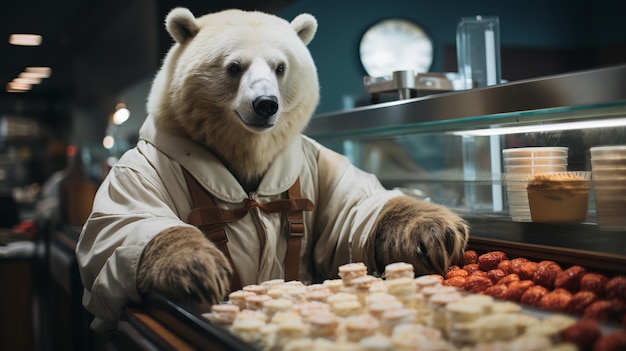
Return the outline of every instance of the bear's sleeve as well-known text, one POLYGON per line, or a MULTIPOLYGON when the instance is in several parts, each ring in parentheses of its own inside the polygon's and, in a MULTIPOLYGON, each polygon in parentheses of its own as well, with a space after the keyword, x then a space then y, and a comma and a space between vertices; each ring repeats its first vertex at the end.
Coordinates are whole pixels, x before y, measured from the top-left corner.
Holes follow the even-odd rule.
POLYGON ((323 277, 336 277, 339 266, 348 262, 363 262, 371 269, 376 266, 373 254, 365 251, 366 244, 375 225, 376 219, 384 204, 390 199, 401 195, 399 191, 386 190, 375 176, 359 169, 350 163, 347 158, 321 146, 318 158, 318 179, 320 188, 317 207, 319 211, 317 225, 318 240, 314 250, 314 260, 317 270, 323 277))
POLYGON ((103 321, 115 321, 120 317, 123 307, 130 301, 139 302, 140 298, 136 284, 136 273, 143 248, 153 237, 166 228, 187 225, 176 216, 171 199, 165 195, 163 184, 158 177, 151 177, 136 170, 122 166, 115 166, 101 185, 96 195, 91 216, 85 224, 81 233, 76 250, 80 273, 84 288, 83 303, 86 309, 103 321))

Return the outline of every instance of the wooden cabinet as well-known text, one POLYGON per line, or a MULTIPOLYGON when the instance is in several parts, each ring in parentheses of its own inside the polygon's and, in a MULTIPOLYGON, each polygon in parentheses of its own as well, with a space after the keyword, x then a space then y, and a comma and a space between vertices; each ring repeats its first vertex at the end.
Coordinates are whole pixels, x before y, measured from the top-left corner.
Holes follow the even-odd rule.
POLYGON ((0 349, 5 350, 34 350, 35 345, 33 341, 35 334, 34 330, 33 305, 33 260, 29 257, 25 258, 14 258, 0 259, 0 349))

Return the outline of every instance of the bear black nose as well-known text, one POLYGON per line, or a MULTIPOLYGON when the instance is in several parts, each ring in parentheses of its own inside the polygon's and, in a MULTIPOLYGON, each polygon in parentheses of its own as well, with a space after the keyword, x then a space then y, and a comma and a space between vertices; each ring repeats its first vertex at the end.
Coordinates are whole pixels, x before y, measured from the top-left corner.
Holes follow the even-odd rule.
POLYGON ((276 96, 263 95, 256 98, 253 102, 253 107, 255 112, 259 115, 265 118, 272 116, 277 112, 278 108, 278 101, 276 96))

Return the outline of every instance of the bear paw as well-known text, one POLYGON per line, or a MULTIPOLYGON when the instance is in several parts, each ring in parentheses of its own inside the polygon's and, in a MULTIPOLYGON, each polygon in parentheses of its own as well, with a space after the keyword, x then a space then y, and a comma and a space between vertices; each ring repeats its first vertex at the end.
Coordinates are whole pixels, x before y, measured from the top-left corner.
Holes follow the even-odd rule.
POLYGON ((374 250, 374 255, 378 272, 382 272, 387 264, 395 262, 407 262, 412 264, 417 275, 436 273, 444 275, 451 265, 462 264, 469 235, 469 229, 465 221, 446 207, 408 197, 403 196, 389 200, 384 206, 377 219, 374 231, 375 238, 369 242, 370 250, 374 250))
POLYGON ((229 291, 230 281, 233 272, 230 263, 220 250, 197 229, 186 227, 175 227, 163 231, 150 241, 143 252, 138 271, 137 283, 140 292, 156 291, 171 299, 181 302, 201 311, 208 310, 212 304, 220 303, 229 291))

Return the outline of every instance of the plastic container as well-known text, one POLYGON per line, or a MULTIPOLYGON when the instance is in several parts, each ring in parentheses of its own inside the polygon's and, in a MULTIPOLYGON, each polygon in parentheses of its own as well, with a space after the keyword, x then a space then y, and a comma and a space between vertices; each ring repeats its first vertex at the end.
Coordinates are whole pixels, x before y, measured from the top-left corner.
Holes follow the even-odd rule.
POLYGON ((524 165, 524 166, 547 165, 563 165, 567 166, 568 162, 567 156, 555 156, 551 157, 507 157, 503 158, 505 166, 519 166, 524 165))
POLYGON ((526 216, 530 216, 530 210, 528 206, 527 205, 519 206, 511 205, 509 208, 510 212, 512 213, 523 214, 526 216))
POLYGON ((626 154, 622 157, 618 157, 596 158, 591 158, 591 162, 594 169, 599 169, 610 168, 608 169, 617 168, 626 168, 626 154))
POLYGON ((599 229, 605 231, 619 231, 626 230, 626 145, 617 145, 613 146, 606 146, 594 147, 590 149, 591 157, 592 174, 594 179, 593 184, 597 218, 599 229))
POLYGON ((567 171, 567 164, 557 164, 553 165, 532 165, 522 166, 518 165, 514 166, 513 165, 505 166, 505 172, 510 173, 529 174, 551 172, 562 172, 567 171))
POLYGON ((605 187, 599 186, 594 182, 594 195, 597 220, 599 229, 603 231, 622 231, 626 230, 626 187, 605 187))
POLYGON ((531 220, 528 198, 526 187, 526 182, 522 185, 516 185, 513 191, 510 185, 507 191, 508 205, 509 214, 512 220, 518 222, 530 222, 531 220))
POLYGON ((596 208, 596 212, 599 213, 611 214, 613 216, 619 217, 619 219, 626 219, 625 213, 626 203, 626 199, 619 197, 602 197, 600 200, 596 200, 596 204, 600 203, 602 205, 596 208))
POLYGON ((600 187, 619 187, 626 186, 626 176, 624 177, 602 178, 595 178, 595 173, 593 176, 593 180, 594 188, 599 186, 600 187))
POLYGON ((529 206, 531 214, 532 222, 566 223, 578 223, 586 220, 588 213, 591 172, 558 172, 554 173, 547 173, 535 174, 529 181, 527 190, 529 206))
POLYGON ((510 207, 509 209, 509 213, 511 217, 512 221, 519 222, 531 222, 532 220, 529 208, 528 206, 524 206, 522 207, 510 207))
POLYGON ((610 199, 598 200, 596 197, 596 210, 598 225, 599 229, 603 231, 622 231, 626 230, 626 201, 623 199, 616 199, 612 200, 610 199))
POLYGON ((599 196, 608 198, 612 197, 616 197, 626 199, 626 183, 622 186, 600 185, 596 184, 594 179, 594 192, 595 196, 599 196))
POLYGON ((465 89, 470 89, 476 87, 482 87, 499 84, 501 79, 499 18, 494 16, 491 17, 476 16, 472 17, 462 17, 458 23, 456 42, 458 70, 465 89))
POLYGON ((568 147, 524 147, 522 148, 512 148, 502 150, 505 174, 504 175, 504 183, 506 186, 510 216, 513 221, 522 222, 530 222, 531 220, 527 189, 527 183, 530 176, 537 173, 554 172, 563 172, 567 171, 568 159, 568 147))
POLYGON ((592 170, 594 179, 613 179, 617 180, 621 178, 624 179, 626 178, 626 167, 622 168, 603 168, 597 169, 592 166, 592 170))
POLYGON ((594 147, 590 148, 590 151, 592 159, 597 158, 622 158, 626 157, 626 145, 618 145, 614 146, 604 146, 594 147))
POLYGON ((524 191, 523 197, 513 197, 509 196, 509 206, 512 207, 517 207, 528 206, 528 202, 527 191, 524 191))
POLYGON ((556 156, 559 157, 568 156, 568 147, 525 147, 521 148, 512 148, 503 150, 503 158, 516 157, 545 157, 547 156, 552 157, 556 156))
POLYGON ((524 196, 514 197, 509 195, 509 208, 514 207, 528 207, 528 199, 526 191, 525 192, 524 196))

